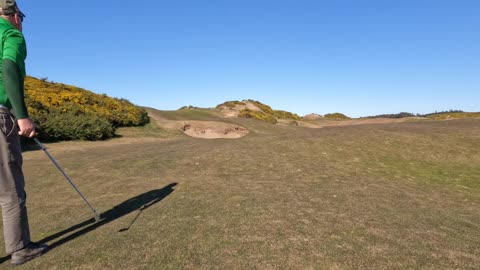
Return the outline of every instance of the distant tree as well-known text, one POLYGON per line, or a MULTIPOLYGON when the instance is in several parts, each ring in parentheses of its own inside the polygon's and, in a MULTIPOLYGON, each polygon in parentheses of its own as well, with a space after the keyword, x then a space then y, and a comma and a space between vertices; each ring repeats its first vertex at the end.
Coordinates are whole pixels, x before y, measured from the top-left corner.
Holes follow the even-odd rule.
POLYGON ((412 113, 404 112, 400 112, 402 113, 394 114, 384 114, 372 116, 362 117, 365 118, 385 118, 396 119, 408 117, 412 117, 416 116, 412 113))
POLYGON ((447 111, 439 111, 441 112, 435 111, 436 112, 421 115, 422 117, 426 117, 438 115, 452 113, 465 113, 464 111, 460 110, 449 110, 447 111))

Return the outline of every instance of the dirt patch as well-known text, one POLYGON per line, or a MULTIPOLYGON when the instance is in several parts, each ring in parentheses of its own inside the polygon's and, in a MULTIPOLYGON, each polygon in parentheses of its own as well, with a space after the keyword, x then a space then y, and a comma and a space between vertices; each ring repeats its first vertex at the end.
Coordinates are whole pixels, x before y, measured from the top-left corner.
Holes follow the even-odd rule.
POLYGON ((249 130, 243 127, 237 125, 219 122, 211 121, 190 121, 185 123, 182 129, 186 135, 198 138, 209 139, 225 138, 229 138, 233 139, 236 138, 240 138, 248 134, 249 130))

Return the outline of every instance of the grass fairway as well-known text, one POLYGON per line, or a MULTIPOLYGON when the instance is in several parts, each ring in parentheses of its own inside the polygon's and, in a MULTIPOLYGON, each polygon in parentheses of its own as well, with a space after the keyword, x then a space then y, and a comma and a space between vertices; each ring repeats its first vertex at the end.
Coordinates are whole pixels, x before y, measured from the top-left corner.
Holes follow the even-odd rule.
MULTIPOLYGON (((163 131, 162 136, 155 136, 155 127, 149 126, 145 133, 138 129, 132 132, 125 132, 123 138, 102 142, 67 142, 48 144, 49 150, 91 202, 103 215, 102 221, 94 225, 90 210, 41 151, 31 151, 24 154, 24 168, 27 180, 28 206, 32 236, 34 241, 45 241, 54 247, 49 253, 26 264, 21 269, 384 269, 480 269, 480 119, 472 119, 331 127, 319 129, 271 125, 248 119, 231 120, 250 129, 250 134, 240 139, 201 140, 163 131)), ((3 258, 0 268, 8 270, 10 262, 3 258)))

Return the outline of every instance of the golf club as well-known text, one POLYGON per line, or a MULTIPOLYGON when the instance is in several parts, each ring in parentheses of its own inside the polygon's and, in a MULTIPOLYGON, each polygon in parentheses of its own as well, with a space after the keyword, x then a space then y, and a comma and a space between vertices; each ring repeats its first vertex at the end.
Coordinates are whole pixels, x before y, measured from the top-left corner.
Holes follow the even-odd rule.
POLYGON ((90 207, 93 212, 95 216, 95 222, 97 222, 100 220, 100 216, 94 208, 88 201, 81 191, 79 190, 70 178, 51 155, 48 151, 46 147, 36 138, 32 138, 40 147, 46 154, 54 164, 69 182, 73 187, 80 195, 87 204, 90 207))

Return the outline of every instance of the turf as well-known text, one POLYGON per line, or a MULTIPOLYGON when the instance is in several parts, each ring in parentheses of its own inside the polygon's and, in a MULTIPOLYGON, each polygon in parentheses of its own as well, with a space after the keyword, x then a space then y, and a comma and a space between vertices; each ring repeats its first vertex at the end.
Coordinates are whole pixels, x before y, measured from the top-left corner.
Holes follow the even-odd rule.
MULTIPOLYGON (((28 207, 33 240, 49 243, 53 248, 49 253, 26 264, 22 269, 480 269, 480 119, 410 122, 391 124, 363 125, 313 129, 285 126, 276 126, 247 119, 231 120, 250 129, 252 133, 241 139, 202 140, 164 131, 157 137, 152 126, 132 131, 125 130, 122 138, 101 142, 67 142, 48 144, 49 150, 91 202, 102 213, 102 220, 94 225, 90 210, 41 151, 29 151, 24 154, 24 168, 27 181, 28 207)), ((9 261, 4 257, 0 268, 9 268, 9 261)), ((172 115, 171 119, 182 119, 181 115, 172 115)))

